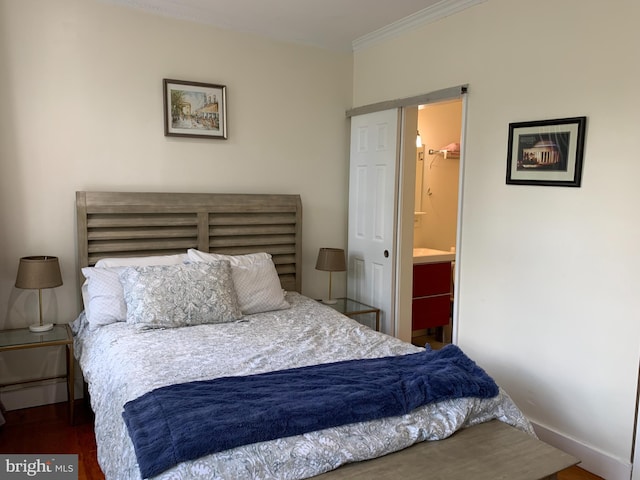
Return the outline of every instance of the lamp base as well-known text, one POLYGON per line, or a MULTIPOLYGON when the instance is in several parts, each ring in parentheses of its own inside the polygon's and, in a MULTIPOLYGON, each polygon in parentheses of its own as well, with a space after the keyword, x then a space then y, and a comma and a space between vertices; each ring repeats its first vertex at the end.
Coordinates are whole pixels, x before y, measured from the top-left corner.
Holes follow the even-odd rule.
POLYGON ((44 324, 42 325, 38 324, 34 324, 29 326, 29 330, 36 333, 48 331, 52 329, 53 328, 53 324, 49 323, 50 324, 44 324))
POLYGON ((337 300, 335 299, 322 299, 321 302, 325 304, 332 305, 337 303, 337 300))

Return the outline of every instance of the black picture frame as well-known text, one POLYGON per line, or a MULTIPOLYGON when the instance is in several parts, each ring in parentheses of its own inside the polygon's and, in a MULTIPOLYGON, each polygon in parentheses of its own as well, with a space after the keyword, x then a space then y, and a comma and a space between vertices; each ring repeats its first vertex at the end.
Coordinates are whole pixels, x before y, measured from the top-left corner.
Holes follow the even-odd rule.
POLYGON ((506 184, 576 187, 580 187, 581 183, 586 125, 586 116, 536 121, 509 123, 509 134, 506 179, 506 184))
POLYGON ((200 138, 227 139, 227 99, 226 86, 222 85, 169 79, 163 79, 164 107, 164 136, 200 138))

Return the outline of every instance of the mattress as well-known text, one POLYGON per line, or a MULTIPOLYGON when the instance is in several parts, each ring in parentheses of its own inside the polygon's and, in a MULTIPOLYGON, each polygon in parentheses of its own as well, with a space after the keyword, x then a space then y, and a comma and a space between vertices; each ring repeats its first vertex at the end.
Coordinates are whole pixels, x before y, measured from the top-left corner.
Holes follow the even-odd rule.
MULTIPOLYGON (((124 321, 91 329, 82 313, 74 323, 75 351, 89 389, 92 407, 95 413, 95 431, 98 448, 98 461, 107 479, 120 480, 141 478, 133 446, 122 416, 124 404, 154 389, 172 384, 231 376, 241 376, 325 363, 362 358, 375 358, 420 352, 421 348, 372 330, 320 303, 294 292, 288 292, 286 298, 291 305, 290 309, 247 315, 235 322, 140 331, 124 321)), ((241 446, 182 463, 153 478, 161 479, 301 479, 324 473, 346 463, 374 458, 405 448, 417 442, 444 439, 461 428, 496 419, 534 435, 531 425, 505 392, 500 388, 499 395, 489 399, 465 398, 444 401, 423 406, 406 415, 340 426, 289 437, 241 446)))

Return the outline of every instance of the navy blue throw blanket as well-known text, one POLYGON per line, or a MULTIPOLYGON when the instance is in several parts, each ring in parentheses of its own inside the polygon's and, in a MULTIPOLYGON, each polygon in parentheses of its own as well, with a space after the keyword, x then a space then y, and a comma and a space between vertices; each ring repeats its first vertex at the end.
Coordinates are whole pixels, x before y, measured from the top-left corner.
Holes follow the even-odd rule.
POLYGON ((469 397, 491 398, 499 393, 494 381, 456 346, 449 345, 440 350, 384 358, 352 360, 277 371, 249 376, 229 377, 173 385, 159 388, 125 404, 123 416, 134 446, 142 477, 152 477, 181 462, 247 444, 296 435, 346 424, 406 414, 425 404, 454 398, 469 397))

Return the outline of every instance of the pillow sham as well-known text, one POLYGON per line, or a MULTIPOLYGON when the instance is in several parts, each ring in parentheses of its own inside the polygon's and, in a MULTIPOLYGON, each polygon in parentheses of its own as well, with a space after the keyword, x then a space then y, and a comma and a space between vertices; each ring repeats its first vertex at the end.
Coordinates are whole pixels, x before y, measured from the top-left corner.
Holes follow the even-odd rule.
POLYGON ((182 254, 134 257, 116 257, 100 259, 95 265, 96 268, 127 267, 132 266, 143 266, 166 265, 181 264, 188 260, 187 253, 182 254))
POLYGON ((86 280, 82 287, 82 295, 85 312, 91 328, 96 328, 100 326, 120 321, 126 321, 126 308, 123 290, 119 275, 126 266, 141 266, 171 264, 183 264, 188 258, 185 252, 184 254, 167 255, 140 257, 118 257, 102 259, 97 262, 95 267, 84 267, 82 272, 86 280))
POLYGON ((269 254, 265 252, 236 256, 202 252, 194 249, 188 249, 187 254, 190 261, 197 262, 213 262, 222 260, 230 262, 233 281, 241 310, 244 315, 290 308, 290 304, 286 301, 275 266, 269 254))
POLYGON ((222 323, 237 320, 242 316, 233 282, 230 263, 226 260, 217 262, 137 267, 126 267, 120 275, 127 311, 127 322, 133 324, 137 329, 172 328, 209 323, 222 323))
POLYGON ((250 266, 260 261, 271 260, 271 255, 265 252, 261 252, 241 255, 228 255, 213 253, 208 253, 200 251, 196 249, 187 249, 187 255, 188 259, 195 262, 200 261, 209 262, 221 260, 229 261, 232 267, 243 266, 250 266))
POLYGON ((96 328, 100 326, 121 321, 126 321, 126 307, 123 294, 123 289, 120 280, 119 275, 124 269, 124 267, 116 268, 101 268, 83 267, 82 272, 86 280, 82 290, 86 316, 92 329, 96 328))

